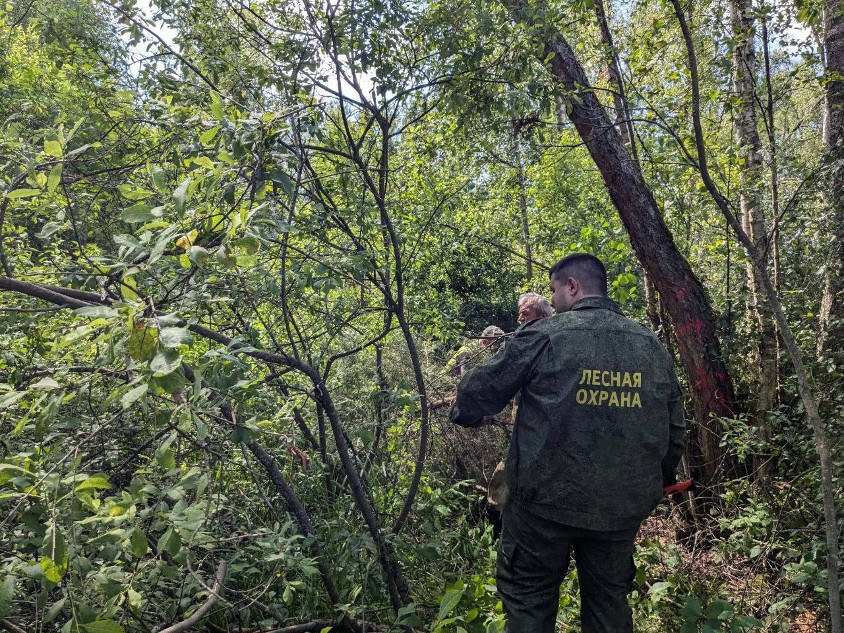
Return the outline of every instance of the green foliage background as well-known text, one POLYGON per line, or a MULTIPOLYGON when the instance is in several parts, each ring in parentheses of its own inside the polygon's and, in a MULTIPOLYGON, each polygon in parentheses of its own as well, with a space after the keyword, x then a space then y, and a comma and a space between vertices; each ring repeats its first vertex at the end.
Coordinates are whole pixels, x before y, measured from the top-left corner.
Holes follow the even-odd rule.
MULTIPOLYGON (((455 477, 445 416, 426 407, 455 388, 444 366, 456 348, 490 324, 514 330, 517 296, 528 289, 546 293, 546 267, 571 251, 592 251, 608 264, 612 296, 645 322, 644 277, 603 186, 527 36, 496 3, 368 1, 332 7, 270 0, 249 3, 157 0, 146 18, 133 1, 45 0, 5 2, 0 13, 0 260, 5 277, 60 290, 83 304, 63 306, 8 291, 0 308, 0 430, 0 617, 7 630, 105 633, 158 630, 188 617, 208 598, 220 561, 228 563, 223 593, 202 622, 211 631, 263 631, 303 621, 320 630, 342 622, 375 623, 385 630, 503 631, 503 617, 494 589, 495 544, 474 484, 455 477), (399 608, 386 590, 385 551, 403 574, 408 589, 399 608), (533 275, 527 275, 521 203, 529 223, 533 275), (279 476, 305 510, 314 531, 304 530, 279 476), (279 477, 257 459, 256 443, 271 456, 279 477), (174 30, 173 40, 149 38, 163 24, 174 30), (348 462, 361 481, 360 498, 348 462)), ((815 454, 786 362, 771 444, 762 443, 744 418, 725 421, 722 441, 739 466, 716 493, 711 517, 692 517, 692 537, 672 545, 677 515, 665 505, 643 535, 632 602, 640 631, 787 631, 796 617, 824 616, 825 575, 815 454), (775 475, 764 488, 754 486, 750 463, 759 454, 773 456, 775 475)), ((744 258, 680 148, 691 140, 684 51, 677 27, 665 3, 610 3, 646 179, 681 250, 709 291, 741 398, 754 389, 744 258)), ((817 27, 807 4, 799 14, 779 3, 763 7, 777 41, 773 75, 783 212, 781 293, 806 351, 815 345, 820 282, 835 230, 820 193, 822 67, 810 38, 790 44, 794 25, 817 27)), ((739 153, 731 129, 730 37, 720 3, 695 3, 691 16, 701 52, 706 134, 720 186, 737 196, 739 153)), ((563 26, 600 91, 607 88, 591 2, 550 2, 548 22, 563 26)), ((834 358, 815 358, 813 373, 829 421, 841 419, 840 367, 834 358)), ((577 631, 577 578, 572 574, 561 590, 560 626, 577 631)))

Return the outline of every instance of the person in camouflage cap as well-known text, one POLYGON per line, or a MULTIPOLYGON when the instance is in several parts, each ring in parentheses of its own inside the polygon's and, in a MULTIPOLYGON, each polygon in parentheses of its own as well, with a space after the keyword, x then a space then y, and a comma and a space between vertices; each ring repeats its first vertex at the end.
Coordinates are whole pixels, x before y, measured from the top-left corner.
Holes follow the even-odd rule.
POLYGON ((509 500, 504 509, 503 526, 497 566, 497 585, 511 633, 553 633, 562 583, 574 550, 581 595, 582 633, 633 633, 633 622, 626 596, 636 575, 633 560, 634 539, 642 521, 661 499, 664 480, 673 478, 682 450, 685 427, 680 389, 671 358, 651 331, 623 316, 618 305, 607 297, 606 272, 602 262, 590 254, 574 254, 563 259, 550 270, 555 316, 527 323, 513 336, 503 352, 485 364, 469 370, 461 381, 449 419, 460 426, 474 426, 485 416, 499 412, 518 391, 522 394, 506 465, 509 500))

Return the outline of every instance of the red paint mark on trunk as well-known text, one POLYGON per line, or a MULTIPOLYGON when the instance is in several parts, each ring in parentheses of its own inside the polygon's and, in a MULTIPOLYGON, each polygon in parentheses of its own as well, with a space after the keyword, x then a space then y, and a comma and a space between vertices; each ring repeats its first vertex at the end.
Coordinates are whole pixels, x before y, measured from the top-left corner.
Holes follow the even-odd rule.
POLYGON ((689 332, 693 332, 698 344, 703 345, 703 334, 712 332, 713 328, 711 324, 705 321, 699 320, 693 320, 675 326, 675 334, 679 337, 687 335, 689 332))
POLYGON ((693 368, 691 380, 693 389, 699 394, 706 394, 706 400, 711 402, 713 401, 722 404, 726 402, 723 388, 720 384, 726 376, 725 372, 718 370, 710 372, 704 368, 693 368))

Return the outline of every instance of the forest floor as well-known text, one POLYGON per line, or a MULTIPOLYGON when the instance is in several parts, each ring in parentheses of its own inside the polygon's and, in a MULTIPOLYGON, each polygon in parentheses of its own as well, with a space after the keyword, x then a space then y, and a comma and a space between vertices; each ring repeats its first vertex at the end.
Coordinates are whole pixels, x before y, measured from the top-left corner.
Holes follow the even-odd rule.
POLYGON ((726 535, 714 521, 699 521, 690 529, 689 517, 685 516, 680 507, 672 503, 672 507, 649 517, 643 524, 638 536, 637 549, 648 563, 647 574, 649 584, 666 580, 673 585, 677 595, 687 592, 706 600, 718 597, 726 599, 741 613, 769 621, 761 630, 794 633, 822 633, 826 630, 822 612, 809 595, 793 596, 793 604, 776 619, 769 615, 769 608, 788 592, 783 586, 781 564, 777 561, 771 548, 756 556, 725 552, 726 535))

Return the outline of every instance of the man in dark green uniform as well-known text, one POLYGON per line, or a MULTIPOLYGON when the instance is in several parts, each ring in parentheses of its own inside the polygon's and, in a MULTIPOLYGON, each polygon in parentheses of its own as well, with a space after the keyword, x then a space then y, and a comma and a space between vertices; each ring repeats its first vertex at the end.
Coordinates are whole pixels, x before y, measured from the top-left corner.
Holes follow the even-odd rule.
POLYGON ((522 393, 506 466, 510 496, 505 508, 496 582, 511 633, 553 633, 560 591, 573 549, 581 592, 582 633, 633 633, 632 616, 626 597, 636 573, 632 556, 638 526, 660 500, 664 479, 672 478, 682 451, 684 424, 681 393, 671 358, 651 331, 623 316, 617 304, 608 298, 604 264, 590 254, 573 254, 557 263, 550 271, 555 316, 529 323, 518 330, 501 354, 468 372, 460 383, 450 421, 463 426, 475 426, 484 416, 497 414, 516 393, 522 393))

